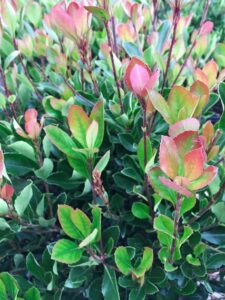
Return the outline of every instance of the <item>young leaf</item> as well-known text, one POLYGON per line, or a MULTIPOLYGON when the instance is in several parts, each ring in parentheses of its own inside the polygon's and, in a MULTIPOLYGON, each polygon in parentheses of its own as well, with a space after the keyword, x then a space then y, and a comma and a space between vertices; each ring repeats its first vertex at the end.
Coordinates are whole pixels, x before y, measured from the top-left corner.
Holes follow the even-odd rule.
POLYGON ((100 20, 104 21, 104 22, 109 20, 110 19, 110 15, 108 13, 104 8, 93 6, 85 6, 85 8, 97 18, 100 20))
POLYGON ((101 145, 103 140, 104 134, 104 104, 102 100, 101 100, 97 102, 93 108, 91 113, 90 116, 90 121, 92 122, 94 119, 98 124, 98 132, 95 144, 95 148, 99 148, 101 145))
POLYGON ((87 146, 89 149, 93 149, 95 146, 98 133, 99 128, 98 123, 94 120, 93 120, 87 130, 86 136, 86 140, 87 146))
POLYGON ((146 204, 139 202, 135 202, 134 204, 133 202, 132 209, 132 214, 139 219, 149 219, 150 215, 149 214, 149 208, 146 204))
POLYGON ((151 248, 147 247, 145 247, 142 259, 139 265, 133 271, 136 277, 140 278, 141 277, 152 267, 153 261, 153 250, 151 248))
POLYGON ((74 151, 72 149, 76 147, 76 145, 73 141, 69 136, 69 135, 59 128, 55 126, 51 125, 45 127, 45 131, 48 137, 53 144, 61 151, 67 155, 70 156, 74 157, 75 155, 74 151))
MULTIPOLYGON (((143 172, 145 168, 144 161, 144 139, 142 138, 139 143, 137 148, 137 152, 139 163, 141 167, 143 170, 143 172)), ((147 163, 150 160, 153 154, 152 150, 152 146, 150 141, 151 140, 147 139, 147 163)))
POLYGON ((82 239, 86 237, 90 234, 92 229, 92 225, 90 221, 90 220, 84 212, 79 209, 74 209, 71 215, 71 219, 73 223, 76 227, 79 232, 81 233, 82 239))
POLYGON ((28 206, 33 195, 32 186, 32 182, 24 188, 21 192, 19 196, 15 199, 14 205, 15 209, 19 216, 22 216, 27 207, 28 206))
POLYGON ((120 271, 125 275, 128 275, 132 270, 131 259, 127 250, 126 247, 125 247, 122 246, 117 248, 114 255, 115 255, 115 262, 120 271))
POLYGON ((85 111, 79 106, 75 105, 71 105, 68 112, 68 123, 71 131, 75 139, 85 148, 86 146, 86 136, 87 130, 90 125, 90 120, 85 111))
POLYGON ((81 233, 77 228, 73 222, 72 219, 72 215, 74 211, 75 210, 71 207, 67 205, 59 205, 58 208, 58 216, 60 224, 64 232, 70 237, 76 239, 81 240, 83 239, 83 235, 81 233))
POLYGON ((24 296, 24 300, 41 300, 41 296, 39 291, 36 287, 32 287, 28 290, 27 290, 24 296))
POLYGON ((105 168, 107 165, 109 161, 110 157, 110 150, 106 152, 101 158, 96 165, 94 169, 94 171, 98 171, 98 172, 102 173, 105 168))
POLYGON ((78 247, 81 248, 83 248, 90 244, 94 242, 98 233, 98 230, 96 228, 91 232, 93 233, 91 233, 80 243, 78 247))
POLYGON ((156 217, 154 221, 154 228, 155 230, 163 232, 167 234, 171 237, 174 238, 173 234, 174 228, 174 224, 172 220, 168 217, 164 215, 159 215, 161 216, 156 217))
POLYGON ((56 261, 68 264, 72 264, 77 262, 81 259, 83 251, 83 249, 81 249, 77 248, 77 244, 76 243, 69 240, 63 239, 61 239, 54 245, 51 258, 56 261))

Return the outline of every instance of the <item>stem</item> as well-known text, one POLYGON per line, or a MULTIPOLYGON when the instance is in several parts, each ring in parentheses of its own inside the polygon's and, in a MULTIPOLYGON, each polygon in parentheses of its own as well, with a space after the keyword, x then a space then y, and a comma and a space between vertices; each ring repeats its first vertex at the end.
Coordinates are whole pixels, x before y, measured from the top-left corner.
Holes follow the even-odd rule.
POLYGON ((84 90, 84 70, 85 69, 81 68, 81 85, 82 93, 84 90))
POLYGON ((173 86, 175 85, 183 70, 186 65, 189 58, 190 57, 199 37, 200 32, 201 28, 201 26, 205 21, 209 7, 209 4, 210 0, 206 0, 206 2, 202 17, 201 21, 200 26, 197 33, 192 45, 182 65, 172 85, 173 86))
POLYGON ((112 16, 111 21, 112 25, 113 41, 113 50, 118 58, 118 56, 119 56, 117 44, 116 33, 116 27, 115 18, 116 17, 112 16))
POLYGON ((153 18, 152 22, 153 32, 156 32, 157 18, 158 2, 157 0, 153 0, 153 18))
POLYGON ((165 72, 164 73, 162 87, 161 92, 163 92, 167 78, 168 73, 171 61, 172 53, 172 52, 176 39, 177 26, 180 18, 180 5, 179 0, 176 0, 173 15, 173 31, 171 43, 170 47, 167 61, 166 66, 165 72))
POLYGON ((124 113, 124 109, 123 105, 122 100, 120 89, 120 85, 116 71, 115 63, 112 48, 112 44, 108 21, 105 21, 104 23, 106 31, 108 42, 108 43, 110 50, 110 55, 112 66, 114 78, 116 84, 118 97, 121 111, 122 115, 124 113))
POLYGON ((90 180, 92 192, 92 196, 94 204, 95 204, 97 203, 96 199, 97 197, 94 186, 93 177, 93 159, 92 157, 88 159, 88 167, 90 176, 90 180))
MULTIPOLYGON (((46 197, 48 202, 49 212, 50 218, 53 218, 54 215, 53 212, 52 204, 50 196, 50 192, 48 184, 44 181, 43 182, 46 193, 46 197)), ((38 160, 39 166, 42 167, 43 163, 42 155, 40 150, 39 143, 37 139, 36 139, 33 141, 37 156, 38 160)))
MULTIPOLYGON (((147 132, 147 114, 146 105, 144 100, 142 100, 143 121, 143 130, 144 148, 144 167, 146 167, 147 163, 147 141, 148 137, 147 132)), ((154 221, 154 214, 152 202, 150 193, 149 192, 148 175, 147 175, 144 170, 144 184, 145 194, 147 198, 149 206, 149 209, 150 215, 152 219, 152 224, 154 221)))
POLYGON ((173 258, 176 246, 176 242, 178 235, 178 229, 180 216, 181 202, 182 198, 180 194, 178 194, 177 199, 177 201, 175 211, 174 228, 173 236, 174 238, 172 242, 171 248, 170 251, 169 263, 172 264, 173 264, 173 258))
POLYGON ((190 219, 187 223, 187 225, 189 225, 193 223, 206 213, 215 203, 224 191, 225 189, 225 181, 224 181, 219 190, 214 196, 210 202, 209 201, 208 205, 201 210, 199 211, 198 215, 195 216, 190 219))

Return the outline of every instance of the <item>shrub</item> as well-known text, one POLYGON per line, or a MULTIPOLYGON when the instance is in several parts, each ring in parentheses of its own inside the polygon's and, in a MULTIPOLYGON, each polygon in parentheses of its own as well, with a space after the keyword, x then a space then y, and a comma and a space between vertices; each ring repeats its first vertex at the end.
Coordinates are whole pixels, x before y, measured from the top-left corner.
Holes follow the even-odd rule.
POLYGON ((223 0, 210 5, 209 0, 197 2, 188 0, 146 1, 44 1, 0 0, 0 104, 1 108, 0 135, 0 194, 0 233, 1 250, 0 299, 88 299, 92 300, 147 299, 206 299, 214 292, 222 293, 224 289, 225 258, 224 243, 225 206, 224 201, 225 178, 224 167, 225 132, 225 50, 223 26, 219 14, 218 20, 208 19, 224 8, 223 0))

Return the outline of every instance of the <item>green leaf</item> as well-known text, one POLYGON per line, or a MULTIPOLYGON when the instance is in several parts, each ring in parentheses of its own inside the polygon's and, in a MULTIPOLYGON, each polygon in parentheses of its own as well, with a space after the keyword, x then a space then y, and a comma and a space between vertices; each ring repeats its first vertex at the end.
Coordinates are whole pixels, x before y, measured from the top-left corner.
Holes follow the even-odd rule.
POLYGON ((76 239, 81 240, 83 239, 83 235, 81 233, 77 228, 73 222, 71 217, 74 211, 75 210, 71 207, 67 205, 59 205, 58 208, 58 216, 60 224, 64 232, 70 237, 76 239))
POLYGON ((96 206, 92 210, 92 214, 93 218, 92 227, 94 229, 96 228, 98 233, 97 234, 96 241, 100 240, 101 236, 101 212, 102 212, 101 208, 100 208, 96 206))
MULTIPOLYGON (((10 227, 10 226, 4 218, 0 218, 0 230, 3 230, 11 228, 10 227)), ((0 210, 1 211, 1 207, 0 210)), ((1 213, 0 214, 1 216, 1 213)))
POLYGON ((132 270, 131 259, 128 252, 126 247, 125 247, 122 246, 117 248, 114 255, 115 257, 115 262, 120 271, 125 275, 128 275, 131 271, 132 270))
POLYGON ((21 192, 19 196, 15 199, 14 205, 15 209, 19 216, 22 216, 24 212, 28 206, 33 195, 32 186, 32 182, 24 188, 21 192))
POLYGON ((218 269, 225 265, 225 254, 221 253, 216 253, 218 254, 213 255, 208 259, 207 264, 207 268, 210 269, 218 269))
POLYGON ((68 123, 73 136, 85 149, 86 147, 86 136, 87 130, 90 125, 91 122, 85 111, 79 106, 75 105, 71 105, 68 112, 68 123))
POLYGON ((103 171, 106 167, 109 161, 110 157, 110 150, 106 152, 101 158, 96 165, 94 169, 94 171, 98 171, 98 172, 102 173, 103 171))
POLYGON ((211 209, 212 211, 215 215, 219 222, 224 223, 225 223, 225 217, 224 213, 225 209, 225 203, 223 202, 218 202, 220 203, 215 203, 217 204, 213 205, 211 209))
POLYGON ((117 279, 114 270, 110 269, 106 266, 104 266, 104 272, 102 284, 102 293, 104 297, 104 300, 120 300, 119 290, 118 289, 117 279))
POLYGON ((179 242, 179 247, 181 247, 181 244, 182 246, 193 233, 193 231, 191 227, 185 226, 184 227, 184 231, 182 236, 179 242))
POLYGON ((147 295, 151 295, 156 294, 159 290, 156 285, 149 281, 149 280, 148 278, 144 285, 144 290, 147 295))
POLYGON ((72 149, 76 147, 76 145, 73 141, 69 136, 69 135, 59 128, 55 126, 51 125, 50 125, 46 127, 45 126, 45 131, 48 137, 53 144, 61 151, 67 155, 72 157, 76 157, 76 153, 72 149))
POLYGON ((164 119, 168 124, 173 124, 175 121, 173 116, 172 118, 172 113, 170 108, 168 104, 165 100, 160 94, 155 91, 151 90, 149 93, 149 96, 152 103, 155 109, 161 114, 164 119))
POLYGON ((51 258, 54 260, 64 263, 68 264, 72 264, 77 262, 81 259, 83 251, 83 249, 81 249, 77 248, 77 244, 76 243, 69 240, 63 239, 61 239, 54 245, 51 258))
POLYGON ((145 247, 144 251, 143 256, 139 265, 133 271, 133 272, 137 278, 141 277, 152 267, 153 261, 153 250, 151 248, 147 247, 145 247))
POLYGON ((219 124, 219 128, 221 128, 225 133, 225 84, 223 81, 221 84, 220 82, 219 89, 219 93, 222 105, 223 111, 223 113, 220 119, 219 124))
POLYGON ((26 5, 26 13, 29 21, 36 27, 37 27, 40 22, 42 18, 42 9, 41 5, 37 2, 32 1, 27 7, 26 5))
POLYGON ((10 64, 17 58, 20 53, 20 51, 18 50, 16 50, 14 51, 8 55, 6 59, 5 58, 4 68, 7 69, 10 64))
POLYGON ((94 120, 93 120, 87 130, 86 137, 86 141, 88 148, 93 149, 94 149, 95 146, 98 133, 98 123, 94 120))
POLYGON ((89 172, 87 159, 83 154, 76 152, 77 153, 73 152, 75 153, 75 157, 68 157, 68 161, 72 168, 82 176, 85 178, 90 178, 90 176, 89 172))
MULTIPOLYGON (((17 282, 10 274, 6 272, 2 272, 1 274, 0 272, 0 282, 1 280, 4 284, 5 291, 8 297, 4 299, 8 299, 10 296, 10 299, 15 300, 17 299, 17 297, 19 290, 17 282)), ((0 288, 0 297, 2 292, 0 288)))
POLYGON ((13 175, 16 176, 22 176, 27 174, 33 170, 34 169, 38 168, 38 165, 33 161, 20 154, 14 153, 7 153, 4 155, 5 161, 5 165, 8 173, 13 175))
POLYGON ((42 300, 39 290, 35 287, 32 287, 28 290, 27 290, 24 296, 24 300, 42 300))
POLYGON ((92 225, 90 221, 90 220, 84 212, 79 209, 74 209, 71 215, 71 219, 74 224, 81 234, 82 236, 82 240, 90 234, 92 230, 92 225))
POLYGON ((90 119, 91 123, 94 119, 98 124, 98 132, 95 144, 94 145, 95 148, 99 148, 101 145, 103 140, 104 134, 104 104, 102 100, 101 100, 97 102, 93 108, 91 113, 90 115, 90 119))
POLYGON ((9 212, 9 208, 5 200, 1 199, 0 200, 0 216, 4 216, 8 214, 9 212))
POLYGON ((98 230, 95 228, 84 240, 80 243, 78 247, 81 248, 83 248, 90 244, 94 242, 98 233, 98 230))
MULTIPOLYGON (((144 138, 142 138, 139 143, 137 148, 137 152, 139 163, 143 171, 145 170, 144 157, 144 138)), ((151 143, 149 139, 147 139, 146 147, 147 151, 146 150, 147 158, 147 164, 148 162, 152 157, 153 153, 152 151, 152 147, 151 143)))
POLYGON ((163 232, 173 238, 174 238, 173 236, 174 226, 174 222, 168 217, 164 215, 159 215, 161 216, 156 217, 154 221, 154 229, 158 231, 163 232))
POLYGON ((154 167, 152 168, 151 168, 148 174, 150 182, 150 183, 154 189, 162 198, 167 200, 174 204, 176 203, 176 197, 177 199, 176 192, 171 189, 168 188, 160 182, 159 177, 161 176, 165 177, 164 173, 163 173, 159 167, 154 167))
POLYGON ((46 283, 45 277, 44 274, 45 273, 43 268, 40 265, 35 258, 32 253, 29 253, 26 258, 26 266, 28 270, 33 276, 39 280, 44 283, 46 283))
POLYGON ((150 215, 149 214, 149 209, 148 205, 145 204, 140 202, 135 202, 134 204, 133 202, 132 209, 132 214, 139 219, 149 219, 150 215))
POLYGON ((104 22, 109 20, 110 19, 110 15, 108 13, 104 8, 93 6, 85 6, 86 9, 90 12, 98 19, 104 21, 104 22))
POLYGON ((47 158, 45 158, 43 164, 41 168, 35 171, 34 172, 37 177, 43 180, 46 180, 51 174, 53 170, 53 163, 51 159, 47 158))
POLYGON ((192 254, 188 254, 186 257, 187 262, 192 265, 196 266, 200 266, 201 264, 200 260, 199 259, 192 256, 192 254))
POLYGON ((196 202, 196 198, 194 197, 183 197, 183 200, 182 201, 180 215, 182 216, 187 212, 189 211, 195 206, 196 202))
POLYGON ((18 153, 36 162, 36 155, 33 147, 27 143, 23 141, 17 141, 17 142, 10 144, 9 147, 16 151, 18 153))

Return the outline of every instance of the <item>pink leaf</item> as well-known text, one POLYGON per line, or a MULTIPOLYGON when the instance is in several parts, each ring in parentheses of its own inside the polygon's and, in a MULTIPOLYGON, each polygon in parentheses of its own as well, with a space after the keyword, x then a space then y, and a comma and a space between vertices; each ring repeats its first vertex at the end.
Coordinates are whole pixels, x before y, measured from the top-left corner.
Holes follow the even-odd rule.
POLYGON ((160 169, 169 177, 173 179, 177 176, 178 172, 179 164, 179 158, 176 145, 172 138, 164 136, 163 136, 161 140, 159 154, 160 169))
POLYGON ((170 180, 163 177, 159 177, 160 182, 164 184, 164 185, 180 194, 185 196, 189 197, 193 196, 193 194, 185 188, 170 180))
POLYGON ((206 22, 202 24, 200 31, 200 35, 206 35, 210 33, 213 29, 214 24, 212 24, 214 23, 210 21, 206 21, 206 22))
POLYGON ((172 137, 174 137, 186 131, 193 131, 197 132, 198 131, 200 127, 200 123, 197 119, 193 118, 190 118, 183 120, 176 123, 170 126, 169 131, 169 135, 172 137))
POLYGON ((156 84, 157 81, 159 76, 159 72, 157 71, 153 73, 152 73, 151 69, 143 62, 139 59, 133 56, 126 70, 125 75, 125 82, 129 90, 139 97, 144 98, 149 90, 153 89, 156 84))

